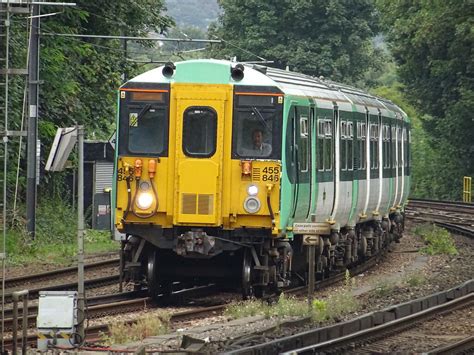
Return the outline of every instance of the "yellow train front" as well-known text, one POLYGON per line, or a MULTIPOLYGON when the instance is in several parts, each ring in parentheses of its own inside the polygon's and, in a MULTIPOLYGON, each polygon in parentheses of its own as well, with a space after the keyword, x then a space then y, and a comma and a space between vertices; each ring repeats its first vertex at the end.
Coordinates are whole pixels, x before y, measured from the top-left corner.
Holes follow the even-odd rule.
POLYGON ((117 141, 115 201, 115 227, 125 235, 123 272, 126 281, 132 282, 137 288, 146 287, 152 296, 171 292, 173 282, 205 282, 218 280, 242 286, 245 296, 271 285, 278 286, 288 282, 290 255, 288 243, 280 238, 280 193, 283 110, 283 94, 271 80, 261 82, 264 75, 231 62, 207 60, 170 64, 147 72, 129 81, 120 88, 117 127, 117 141))

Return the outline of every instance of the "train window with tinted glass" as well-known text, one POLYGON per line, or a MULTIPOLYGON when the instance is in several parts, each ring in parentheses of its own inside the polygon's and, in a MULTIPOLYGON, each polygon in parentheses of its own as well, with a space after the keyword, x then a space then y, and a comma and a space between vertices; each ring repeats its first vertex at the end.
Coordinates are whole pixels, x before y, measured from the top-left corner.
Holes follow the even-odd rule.
POLYGON ((332 170, 333 151, 332 134, 333 136, 332 129, 332 122, 328 120, 326 121, 325 122, 325 144, 324 153, 325 157, 324 166, 325 170, 328 171, 332 170))
POLYGON ((347 170, 353 170, 354 159, 353 154, 353 124, 352 122, 348 122, 347 142, 347 170))
POLYGON ((188 107, 184 113, 183 124, 183 151, 187 156, 196 157, 210 157, 215 153, 216 149, 217 121, 217 113, 212 107, 188 107))
POLYGON ((319 171, 323 171, 324 169, 324 149, 325 133, 324 128, 325 130, 325 121, 321 119, 318 119, 317 132, 317 166, 319 171))
POLYGON ((340 138, 341 136, 340 143, 340 169, 343 170, 347 170, 347 122, 343 121, 341 121, 341 131, 340 138))
POLYGON ((308 149, 308 118, 307 114, 304 109, 300 109, 298 113, 300 118, 300 139, 301 145, 299 151, 300 171, 304 172, 308 171, 309 150, 308 149), (303 112, 300 111, 303 110, 303 112))
POLYGON ((276 121, 276 112, 273 110, 267 110, 257 107, 251 107, 253 108, 239 109, 234 113, 234 130, 233 135, 235 151, 239 157, 260 158, 268 158, 275 156, 274 151, 275 144, 277 143, 275 137, 278 136, 278 129, 275 129, 276 121))
POLYGON ((162 154, 166 149, 166 141, 168 130, 168 122, 165 110, 150 105, 146 105, 143 107, 130 107, 128 111, 128 148, 131 153, 146 154, 162 154))

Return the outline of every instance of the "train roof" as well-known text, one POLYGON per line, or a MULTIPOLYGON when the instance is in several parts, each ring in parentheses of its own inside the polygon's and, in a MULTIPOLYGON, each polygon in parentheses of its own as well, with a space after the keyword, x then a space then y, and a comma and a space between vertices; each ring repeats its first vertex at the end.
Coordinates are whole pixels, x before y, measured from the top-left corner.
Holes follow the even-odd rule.
POLYGON ((224 60, 206 59, 175 62, 176 68, 172 77, 165 77, 162 72, 163 66, 150 70, 128 81, 134 83, 196 83, 219 84, 230 84, 248 86, 276 86, 284 93, 290 95, 309 97, 318 99, 345 102, 359 106, 368 106, 390 111, 397 113, 407 120, 407 115, 391 101, 371 94, 351 86, 331 81, 323 78, 319 78, 295 72, 254 64, 242 63, 244 67, 244 77, 240 80, 232 80, 230 69, 239 63, 224 60))

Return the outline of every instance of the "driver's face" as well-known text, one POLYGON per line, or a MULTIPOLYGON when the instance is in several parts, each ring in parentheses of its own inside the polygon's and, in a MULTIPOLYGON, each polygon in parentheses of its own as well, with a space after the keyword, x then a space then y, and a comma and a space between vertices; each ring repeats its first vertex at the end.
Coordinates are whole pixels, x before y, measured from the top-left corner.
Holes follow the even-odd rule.
POLYGON ((255 131, 253 134, 253 142, 255 147, 260 147, 262 144, 263 140, 263 136, 262 132, 258 131, 255 131))

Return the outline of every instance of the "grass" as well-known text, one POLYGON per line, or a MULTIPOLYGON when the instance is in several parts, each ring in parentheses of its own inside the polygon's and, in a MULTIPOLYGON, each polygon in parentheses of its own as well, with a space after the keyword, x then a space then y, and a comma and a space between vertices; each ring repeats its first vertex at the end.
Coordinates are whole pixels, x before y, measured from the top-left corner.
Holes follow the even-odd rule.
POLYGON ((422 237, 426 245, 426 246, 421 249, 422 252, 429 255, 439 255, 443 254, 452 255, 457 255, 458 252, 454 244, 453 238, 448 231, 444 229, 431 224, 426 224, 415 228, 414 233, 422 237))
POLYGON ((169 331, 169 326, 170 314, 166 312, 156 314, 156 313, 146 315, 135 322, 130 324, 126 322, 116 322, 109 325, 109 334, 101 333, 101 340, 105 345, 122 344, 130 342, 143 340, 147 337, 165 334, 169 331))
POLYGON ((424 275, 413 273, 414 274, 407 275, 405 279, 403 281, 405 284, 411 287, 417 287, 422 285, 426 283, 427 281, 424 275))
MULTIPOLYGON (((36 237, 34 241, 30 239, 22 223, 18 223, 8 228, 6 241, 7 261, 8 265, 16 266, 34 263, 67 264, 72 262, 77 252, 77 214, 68 204, 58 199, 43 201, 37 210, 36 237)), ((84 239, 86 253, 92 253, 118 250, 118 244, 111 240, 109 231, 85 230, 84 239)), ((3 235, 0 235, 0 252, 3 247, 3 235)))
POLYGON ((281 294, 277 302, 273 304, 269 304, 261 300, 254 299, 250 300, 232 303, 225 310, 223 314, 233 319, 259 315, 267 318, 282 318, 295 317, 299 318, 306 317, 310 317, 316 322, 320 322, 328 320, 334 320, 342 316, 358 309, 359 305, 357 301, 351 292, 352 279, 346 275, 346 280, 345 285, 342 290, 323 300, 313 300, 311 309, 308 305, 308 301, 281 294))

